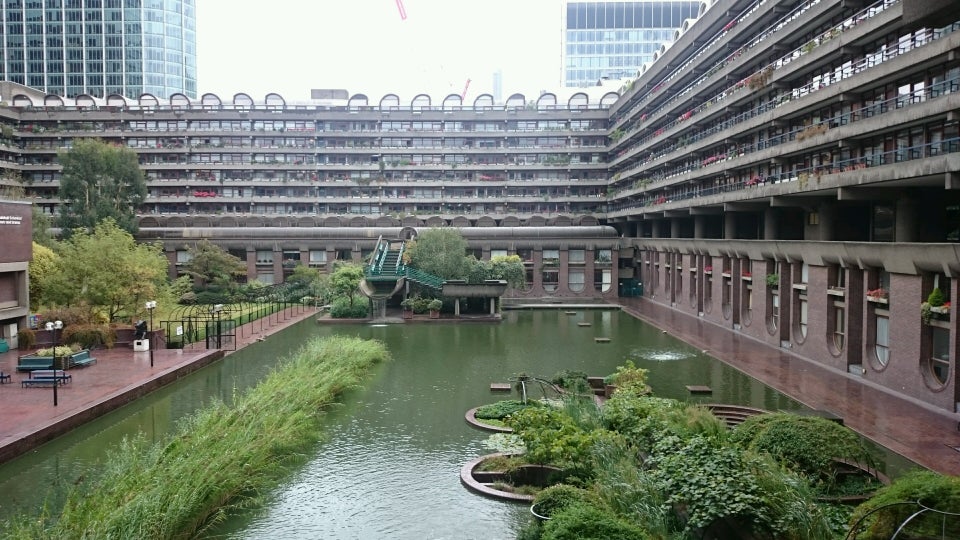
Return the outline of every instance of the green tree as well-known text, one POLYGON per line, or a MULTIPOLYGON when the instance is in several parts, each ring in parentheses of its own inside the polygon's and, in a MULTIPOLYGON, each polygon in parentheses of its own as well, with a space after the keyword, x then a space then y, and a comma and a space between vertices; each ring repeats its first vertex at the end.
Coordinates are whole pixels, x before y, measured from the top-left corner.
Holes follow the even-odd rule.
POLYGON ((137 244, 130 233, 122 229, 111 219, 106 219, 89 232, 77 228, 69 240, 59 244, 59 257, 53 268, 40 282, 44 300, 60 305, 73 306, 84 304, 103 311, 112 323, 121 313, 132 314, 139 313, 145 300, 152 300, 166 288, 168 263, 160 244, 137 244))
POLYGON ((192 277, 203 288, 213 286, 224 289, 231 289, 238 278, 246 275, 246 265, 242 260, 216 245, 204 239, 188 249, 189 261, 182 266, 182 270, 192 277))
POLYGON ((419 234, 416 240, 409 243, 405 255, 406 262, 416 268, 444 279, 465 279, 470 273, 471 267, 470 258, 466 257, 467 243, 458 229, 454 228, 433 228, 419 234))
POLYGON ((35 203, 32 207, 32 238, 34 243, 49 247, 53 245, 53 238, 50 232, 51 225, 51 220, 49 216, 41 211, 35 203))
POLYGON ((59 162, 63 166, 59 195, 61 202, 59 224, 66 238, 77 228, 92 229, 105 218, 112 218, 120 228, 132 234, 136 232, 136 211, 147 195, 146 183, 135 152, 127 148, 108 144, 98 139, 80 139, 75 141, 71 149, 59 154, 59 162))
POLYGON ((353 307, 354 301, 354 296, 358 289, 360 282, 364 279, 363 268, 360 264, 346 263, 337 266, 330 277, 330 288, 335 295, 349 298, 350 306, 353 307))
POLYGON ((526 283, 526 271, 522 259, 517 255, 508 255, 504 256, 493 256, 489 262, 489 270, 485 279, 496 279, 506 281, 510 287, 520 289, 524 288, 526 283))
POLYGON ((33 311, 37 311, 43 303, 43 290, 41 285, 54 269, 58 263, 59 256, 50 248, 33 241, 32 250, 32 259, 29 264, 29 271, 30 280, 29 284, 30 306, 33 311))

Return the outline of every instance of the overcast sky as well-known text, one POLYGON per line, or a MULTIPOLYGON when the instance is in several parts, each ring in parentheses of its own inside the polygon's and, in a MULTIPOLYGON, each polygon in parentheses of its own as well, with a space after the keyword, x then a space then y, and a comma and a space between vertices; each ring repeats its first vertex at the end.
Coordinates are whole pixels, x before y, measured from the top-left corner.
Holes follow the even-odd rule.
POLYGON ((460 94, 468 77, 471 81, 466 100, 493 89, 493 73, 499 69, 503 74, 503 98, 517 91, 535 97, 540 91, 560 88, 560 0, 402 0, 407 18, 402 18, 396 0, 197 0, 198 92, 213 92, 226 99, 238 92, 245 92, 258 101, 268 92, 277 92, 289 102, 309 99, 310 88, 343 88, 352 94, 365 92, 373 103, 388 92, 397 93, 403 102, 422 92, 440 99, 451 93, 460 94))

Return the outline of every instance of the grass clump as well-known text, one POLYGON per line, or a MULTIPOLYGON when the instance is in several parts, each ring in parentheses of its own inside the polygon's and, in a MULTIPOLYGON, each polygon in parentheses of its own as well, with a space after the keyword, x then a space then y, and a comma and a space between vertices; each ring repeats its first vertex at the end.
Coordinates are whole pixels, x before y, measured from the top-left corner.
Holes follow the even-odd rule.
POLYGON ((382 343, 343 336, 309 341, 299 352, 286 359, 255 388, 235 399, 233 406, 217 401, 184 420, 175 434, 151 446, 141 437, 125 441, 108 459, 103 476, 87 490, 81 487, 69 494, 59 517, 49 513, 36 517, 24 516, 8 526, 3 536, 14 538, 165 538, 194 537, 235 510, 260 503, 263 494, 307 454, 322 435, 322 410, 344 392, 362 382, 371 368, 389 357, 382 343))

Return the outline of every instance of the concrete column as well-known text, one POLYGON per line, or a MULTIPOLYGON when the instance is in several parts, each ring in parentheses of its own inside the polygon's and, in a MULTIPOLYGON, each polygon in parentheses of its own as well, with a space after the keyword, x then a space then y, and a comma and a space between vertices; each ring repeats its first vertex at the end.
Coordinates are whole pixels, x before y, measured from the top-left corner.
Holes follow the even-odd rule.
POLYGON ((171 280, 175 280, 177 277, 177 252, 172 249, 165 250, 165 255, 168 261, 168 275, 171 280))
POLYGON ((776 240, 779 236, 779 230, 778 211, 773 208, 767 208, 764 212, 764 240, 776 240))
POLYGON ((284 275, 282 262, 283 256, 282 250, 274 250, 273 255, 273 262, 274 284, 278 284, 284 282, 284 275))
POLYGON ((490 313, 488 313, 492 316, 496 314, 496 309, 497 297, 491 297, 490 300, 490 313))
POLYGON ((830 202, 825 202, 820 204, 818 208, 819 220, 819 235, 818 239, 822 241, 831 241, 835 236, 836 206, 830 202))
POLYGON ((700 215, 694 215, 694 238, 696 239, 705 238, 706 220, 706 216, 700 215))
POLYGON ((681 238, 681 219, 670 219, 670 238, 681 238))
POLYGON ((915 242, 919 240, 917 228, 918 216, 918 208, 917 201, 912 198, 901 198, 897 200, 895 215, 895 236, 894 238, 896 242, 915 242))
POLYGON ((460 316, 460 299, 458 296, 455 300, 455 317, 459 318, 460 316))
POLYGON ((651 223, 651 234, 652 238, 663 238, 662 229, 662 225, 661 227, 662 220, 652 220, 651 223))
POLYGON ((256 251, 253 247, 248 247, 246 254, 246 264, 247 268, 246 272, 248 281, 252 281, 256 279, 257 275, 256 258, 256 251))
POLYGON ((724 215, 724 239, 730 240, 732 239, 736 239, 736 214, 733 212, 726 212, 724 215))

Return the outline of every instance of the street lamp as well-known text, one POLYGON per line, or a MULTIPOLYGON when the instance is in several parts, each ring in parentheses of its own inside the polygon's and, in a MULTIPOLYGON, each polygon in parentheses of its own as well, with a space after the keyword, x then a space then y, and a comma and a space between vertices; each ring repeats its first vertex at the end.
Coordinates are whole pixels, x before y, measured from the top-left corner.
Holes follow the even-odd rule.
POLYGON ((153 352, 154 344, 152 341, 152 337, 154 336, 153 329, 153 314, 154 310, 157 306, 157 301, 148 301, 144 304, 149 313, 150 317, 150 336, 148 339, 148 345, 150 356, 150 363, 151 369, 154 365, 154 350, 153 352))
POLYGON ((45 325, 46 330, 52 333, 53 347, 53 375, 52 379, 53 383, 53 403, 55 407, 58 406, 58 390, 57 388, 60 382, 57 373, 57 330, 60 330, 64 327, 62 321, 58 320, 54 322, 47 322, 45 325))

